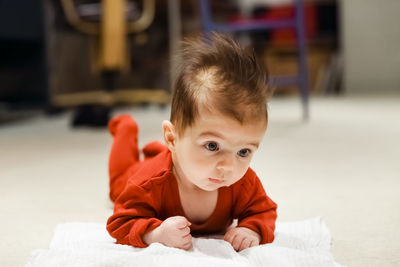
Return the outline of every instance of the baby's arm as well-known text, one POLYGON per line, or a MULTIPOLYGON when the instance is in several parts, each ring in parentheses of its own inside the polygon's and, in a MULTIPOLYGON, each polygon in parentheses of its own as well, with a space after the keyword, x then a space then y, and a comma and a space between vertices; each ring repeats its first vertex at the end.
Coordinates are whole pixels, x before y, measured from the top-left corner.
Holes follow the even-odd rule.
POLYGON ((170 247, 180 248, 186 250, 191 248, 192 244, 192 238, 189 227, 191 224, 185 217, 179 216, 173 216, 175 217, 170 217, 164 221, 163 221, 161 225, 153 230, 144 234, 142 238, 144 242, 148 245, 152 243, 158 242, 170 247))
POLYGON ((190 223, 183 217, 170 217, 163 221, 156 217, 160 212, 160 203, 156 202, 153 194, 157 194, 157 189, 147 190, 131 183, 125 191, 117 198, 114 209, 114 213, 108 220, 107 225, 107 229, 111 236, 117 239, 117 243, 129 245, 136 247, 147 247, 150 243, 159 242, 167 246, 188 249, 191 247, 190 223))
POLYGON ((276 212, 277 206, 266 194, 262 185, 255 173, 251 171, 250 175, 241 179, 245 179, 241 184, 234 189, 234 217, 239 219, 237 227, 228 230, 223 239, 227 241, 237 250, 240 251, 247 248, 261 244, 270 243, 274 240, 275 221, 277 216, 276 212))

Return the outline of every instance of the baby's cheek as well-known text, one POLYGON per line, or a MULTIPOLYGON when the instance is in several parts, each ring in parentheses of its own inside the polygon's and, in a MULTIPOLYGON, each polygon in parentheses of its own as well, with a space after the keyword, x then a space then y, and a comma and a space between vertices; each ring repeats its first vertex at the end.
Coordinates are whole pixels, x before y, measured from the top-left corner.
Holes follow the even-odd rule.
POLYGON ((238 168, 237 168, 236 172, 238 176, 238 180, 244 176, 247 171, 249 167, 249 164, 245 163, 241 163, 243 164, 238 164, 238 168))
POLYGON ((186 165, 189 166, 189 170, 193 175, 198 176, 202 176, 206 175, 206 176, 210 174, 210 169, 211 171, 210 165, 203 161, 198 159, 193 159, 195 160, 190 161, 190 163, 186 165))
POLYGON ((232 184, 233 184, 240 180, 242 177, 243 176, 240 176, 236 178, 232 181, 231 185, 232 184))
POLYGON ((205 155, 200 154, 202 153, 198 153, 198 154, 193 156, 192 159, 193 165, 196 165, 196 167, 203 170, 204 171, 209 171, 214 169, 215 167, 215 160, 211 158, 212 157, 205 155))

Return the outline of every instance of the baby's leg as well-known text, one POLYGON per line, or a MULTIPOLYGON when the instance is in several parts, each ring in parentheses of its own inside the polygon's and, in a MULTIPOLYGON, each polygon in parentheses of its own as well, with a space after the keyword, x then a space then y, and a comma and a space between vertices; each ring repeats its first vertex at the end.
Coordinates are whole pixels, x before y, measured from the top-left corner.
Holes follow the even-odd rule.
POLYGON ((168 147, 158 141, 154 141, 145 145, 144 149, 143 147, 143 152, 145 159, 149 159, 164 151, 168 149, 168 147))
POLYGON ((109 122, 108 127, 111 134, 114 138, 109 159, 110 195, 110 199, 114 202, 125 186, 126 182, 129 177, 129 170, 135 163, 139 162, 138 137, 138 126, 132 117, 128 115, 121 115, 114 118, 109 122))

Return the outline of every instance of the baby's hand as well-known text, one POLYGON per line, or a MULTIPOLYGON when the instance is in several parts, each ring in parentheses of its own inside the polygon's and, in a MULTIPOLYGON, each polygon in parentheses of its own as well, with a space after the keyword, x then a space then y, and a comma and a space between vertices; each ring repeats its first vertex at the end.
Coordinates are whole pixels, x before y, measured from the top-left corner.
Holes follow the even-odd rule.
POLYGON ((245 249, 248 248, 259 245, 259 244, 261 240, 261 236, 256 232, 247 228, 243 227, 235 227, 230 229, 229 229, 227 233, 224 235, 224 240, 230 243, 236 251, 240 251, 245 249))
POLYGON ((180 248, 187 250, 191 248, 192 244, 192 238, 189 226, 192 224, 184 217, 180 216, 168 217, 159 227, 144 235, 143 239, 145 243, 150 244, 156 242, 158 242, 170 247, 180 248))

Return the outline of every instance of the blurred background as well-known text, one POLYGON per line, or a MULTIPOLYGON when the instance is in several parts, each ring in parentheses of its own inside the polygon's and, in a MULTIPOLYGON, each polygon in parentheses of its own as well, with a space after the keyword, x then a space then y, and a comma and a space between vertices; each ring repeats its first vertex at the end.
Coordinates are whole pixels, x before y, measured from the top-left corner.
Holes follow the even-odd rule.
POLYGON ((400 215, 399 211, 400 159, 400 0, 228 0, 224 1, 208 0, 0 0, 0 194, 2 219, 0 227, 3 244, 0 248, 0 266, 22 266, 27 260, 32 249, 48 247, 55 226, 66 221, 85 221, 105 223, 112 210, 107 198, 107 166, 108 152, 112 141, 105 127, 110 117, 122 113, 131 114, 140 123, 140 145, 155 139, 161 140, 161 121, 169 118, 169 105, 175 71, 179 65, 179 42, 182 38, 212 31, 224 32, 233 36, 243 45, 253 49, 268 71, 271 85, 277 90, 269 105, 270 123, 263 145, 251 165, 257 171, 270 195, 279 205, 279 221, 299 220, 321 215, 333 233, 333 256, 341 264, 352 266, 400 266, 400 215))
MULTIPOLYGON (((116 106, 143 103, 168 104, 171 90, 171 75, 174 69, 171 54, 179 54, 179 39, 205 31, 220 30, 231 33, 245 45, 254 47, 261 60, 265 63, 271 75, 291 75, 299 73, 307 79, 305 88, 312 96, 381 93, 399 90, 400 55, 398 51, 399 35, 397 15, 398 3, 393 0, 386 0, 380 4, 370 1, 309 0, 303 2, 303 24, 300 29, 296 23, 290 25, 290 19, 296 20, 297 8, 290 0, 200 1, 117 1, 109 4, 108 12, 102 12, 106 2, 86 0, 66 1, 16 1, 2 0, 0 8, 0 113, 3 122, 15 112, 31 109, 44 111, 49 115, 64 110, 74 110, 77 114, 70 119, 76 124, 97 124, 83 121, 80 112, 86 106, 85 113, 108 113, 99 106, 111 108, 116 106), (296 37, 299 33, 306 38, 304 50, 305 64, 299 63, 299 48, 296 37), (208 2, 208 13, 201 12, 201 2, 208 2), (231 24, 231 29, 223 29, 219 24, 231 24), (257 23, 271 24, 261 28, 257 23), (214 24, 210 26, 209 14, 214 24)), ((299 95, 299 86, 290 81, 281 83, 277 82, 277 95, 299 95)), ((100 120, 98 124, 103 124, 99 115, 94 114, 92 118, 100 120)))
MULTIPOLYGON (((2 119, 6 120, 10 113, 31 109, 46 111, 48 115, 65 110, 74 110, 71 120, 74 126, 85 125, 104 126, 111 108, 128 104, 169 104, 174 64, 180 64, 171 60, 173 54, 179 54, 179 40, 184 37, 214 30, 221 30, 220 26, 231 25, 230 30, 222 29, 238 38, 244 45, 253 47, 272 75, 286 76, 299 74, 300 79, 307 79, 304 89, 313 95, 340 94, 358 89, 347 89, 363 87, 363 91, 378 90, 377 85, 371 85, 369 71, 379 78, 378 70, 390 79, 380 79, 390 87, 398 86, 397 73, 393 70, 391 76, 383 69, 376 66, 345 79, 343 51, 352 50, 360 44, 366 42, 371 35, 369 54, 385 53, 386 58, 382 60, 390 71, 399 63, 388 55, 388 51, 378 48, 376 41, 386 42, 378 37, 369 34, 367 29, 363 35, 351 21, 355 19, 349 14, 346 26, 350 31, 344 39, 345 31, 341 30, 343 19, 341 2, 332 0, 307 1, 302 4, 300 22, 296 21, 298 7, 289 0, 215 1, 117 1, 107 2, 86 0, 66 1, 14 1, 2 0, 1 5, 0 37, 1 53, 1 83, 0 98, 2 119), (296 35, 304 36, 306 41, 299 50, 296 35), (301 55, 305 65, 298 60, 301 55), (201 4, 207 6, 201 10, 201 4)), ((289 80, 277 83, 277 95, 294 95, 299 93, 297 81, 289 80)), ((366 65, 360 58, 348 58, 349 62, 357 62, 349 65, 348 72, 366 65)), ((367 23, 369 15, 365 13, 365 18, 359 17, 367 23)), ((380 27, 375 22, 371 27, 380 27)), ((361 29, 371 28, 363 25, 361 29)), ((361 58, 365 53, 358 53, 361 58)), ((393 44, 394 53, 397 47, 393 44)))

